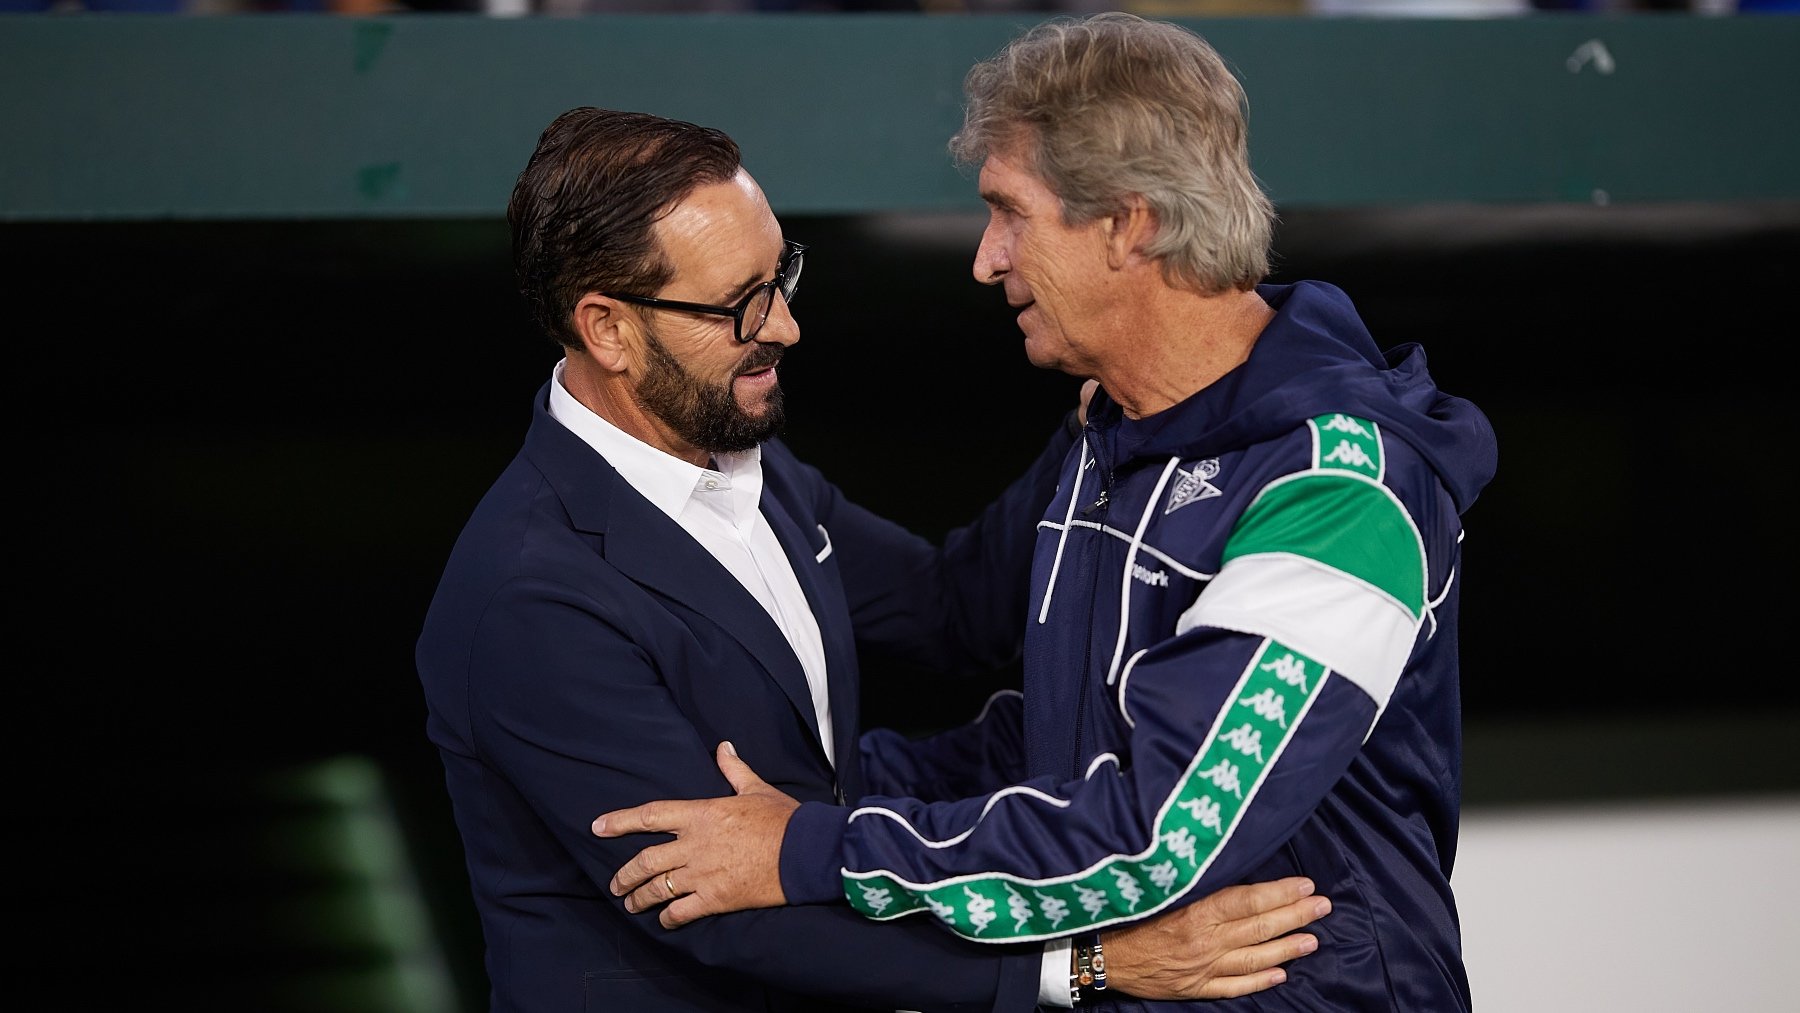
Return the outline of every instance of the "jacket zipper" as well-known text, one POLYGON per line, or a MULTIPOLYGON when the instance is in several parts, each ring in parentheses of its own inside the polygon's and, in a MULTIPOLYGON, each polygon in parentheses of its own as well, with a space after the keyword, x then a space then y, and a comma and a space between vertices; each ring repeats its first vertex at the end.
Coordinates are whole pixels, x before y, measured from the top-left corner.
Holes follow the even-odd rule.
MULTIPOLYGON (((1092 637, 1099 586, 1099 565, 1104 539, 1089 539, 1089 557, 1087 561, 1090 578, 1084 641, 1084 655, 1075 704, 1075 717, 1069 770, 1071 779, 1080 776, 1084 734, 1090 694, 1088 689, 1093 677, 1092 637)), ((1083 515, 1096 523, 1104 524, 1114 475, 1111 463, 1104 453, 1102 444, 1091 424, 1083 427, 1083 439, 1088 445, 1099 481, 1098 495, 1092 503, 1082 509, 1083 515)), ((1081 489, 1078 481, 1075 489, 1081 489)))

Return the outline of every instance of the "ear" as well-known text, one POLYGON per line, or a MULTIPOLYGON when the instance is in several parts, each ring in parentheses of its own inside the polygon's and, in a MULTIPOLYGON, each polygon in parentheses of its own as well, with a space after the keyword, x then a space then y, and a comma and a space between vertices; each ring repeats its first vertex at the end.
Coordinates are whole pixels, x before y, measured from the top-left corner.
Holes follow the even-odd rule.
POLYGON ((1156 234, 1158 226, 1155 214, 1141 195, 1133 193, 1128 195, 1122 208, 1104 219, 1108 265, 1115 270, 1122 269, 1134 254, 1141 254, 1156 234))
POLYGON ((635 315, 629 312, 625 304, 597 293, 588 293, 579 300, 571 314, 574 327, 584 349, 597 365, 610 372, 624 372, 629 364, 629 349, 628 332, 638 324, 635 315))

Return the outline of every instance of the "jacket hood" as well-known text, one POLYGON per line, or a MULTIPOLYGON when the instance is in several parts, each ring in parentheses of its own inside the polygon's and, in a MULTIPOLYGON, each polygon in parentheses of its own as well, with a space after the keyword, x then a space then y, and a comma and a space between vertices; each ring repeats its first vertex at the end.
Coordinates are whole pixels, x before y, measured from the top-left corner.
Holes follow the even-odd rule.
POLYGON ((1462 512, 1472 505, 1497 469, 1497 444, 1491 423, 1472 402, 1440 391, 1427 370, 1425 352, 1417 343, 1401 344, 1385 351, 1378 347, 1345 292, 1328 283, 1305 281, 1288 285, 1260 285, 1257 291, 1277 313, 1254 344, 1249 359, 1214 383, 1168 409, 1143 419, 1129 420, 1103 390, 1097 391, 1089 411, 1098 426, 1119 426, 1120 467, 1133 460, 1227 450, 1282 434, 1316 415, 1337 412, 1365 417, 1408 442, 1430 461, 1462 512))

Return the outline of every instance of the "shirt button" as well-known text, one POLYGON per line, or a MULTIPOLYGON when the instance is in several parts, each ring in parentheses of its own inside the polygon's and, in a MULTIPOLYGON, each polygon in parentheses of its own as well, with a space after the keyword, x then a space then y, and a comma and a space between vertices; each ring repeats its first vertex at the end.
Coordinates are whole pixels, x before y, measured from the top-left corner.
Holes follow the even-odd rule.
POLYGON ((717 486, 716 480, 711 479, 707 479, 704 484, 705 488, 708 490, 716 490, 717 486))

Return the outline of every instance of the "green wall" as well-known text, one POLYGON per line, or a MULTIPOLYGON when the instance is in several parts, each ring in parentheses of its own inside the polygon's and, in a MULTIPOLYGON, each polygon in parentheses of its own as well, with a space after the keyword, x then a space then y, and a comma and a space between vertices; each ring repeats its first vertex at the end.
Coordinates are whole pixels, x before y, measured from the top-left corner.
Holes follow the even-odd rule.
MULTIPOLYGON (((953 211, 975 207, 972 185, 949 165, 943 144, 959 120, 961 74, 1038 15, 740 14, 498 19, 464 15, 10 16, 0 20, 0 220, 356 218, 496 216, 537 133, 560 110, 584 103, 645 110, 719 126, 735 136, 779 212, 953 211)), ((1741 201, 1800 197, 1800 18, 1558 15, 1468 20, 1263 17, 1185 20, 1212 40, 1247 82, 1255 167, 1283 208, 1457 202, 1741 201)))

